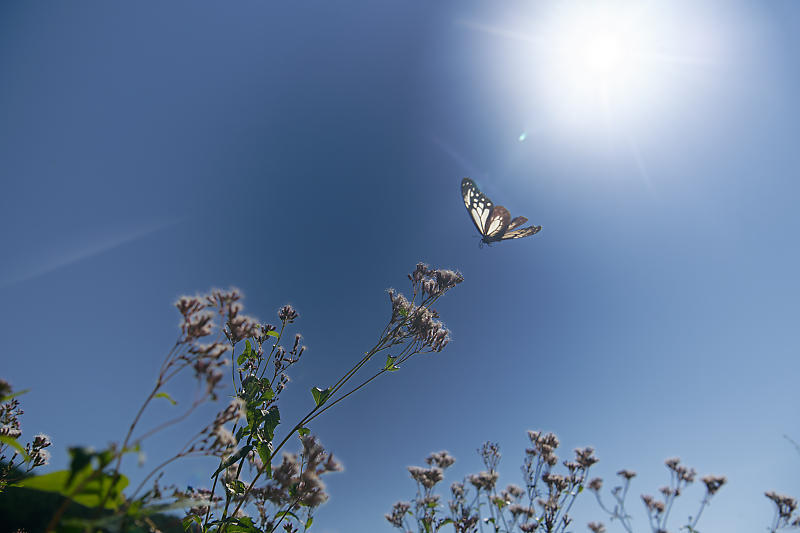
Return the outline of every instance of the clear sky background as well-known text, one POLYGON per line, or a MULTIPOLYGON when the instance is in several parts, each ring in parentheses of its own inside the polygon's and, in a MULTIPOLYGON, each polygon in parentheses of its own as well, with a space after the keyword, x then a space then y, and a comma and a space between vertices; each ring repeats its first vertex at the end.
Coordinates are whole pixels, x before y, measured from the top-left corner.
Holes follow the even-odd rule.
MULTIPOLYGON (((332 384, 373 342, 389 315, 386 287, 408 290, 405 276, 418 261, 461 270, 466 279, 438 307, 454 338, 444 352, 418 359, 369 387, 311 427, 346 467, 328 480, 332 499, 318 513, 314 529, 324 532, 390 531, 382 514, 415 491, 405 467, 447 448, 457 459, 443 486, 482 468, 475 450, 487 439, 502 445, 501 483, 518 482, 528 428, 556 432, 567 458, 575 446, 593 445, 600 460, 592 473, 610 479, 622 467, 636 470, 630 501, 638 531, 649 531, 638 494, 653 493, 669 479, 662 460, 677 455, 701 474, 725 474, 729 479, 699 523, 703 531, 762 531, 774 514, 766 489, 800 497, 800 456, 783 435, 800 440, 798 331, 800 195, 800 6, 797 2, 679 1, 644 4, 557 2, 306 2, 3 3, 0 9, 0 312, 3 349, 0 376, 31 392, 24 397, 23 435, 46 432, 54 439, 52 468, 65 468, 70 444, 103 446, 122 437, 177 332, 178 314, 171 305, 178 295, 234 285, 246 292, 246 310, 268 322, 287 301, 296 306, 308 350, 295 373, 282 417, 288 423, 311 405, 310 386, 332 384), (471 176, 495 202, 545 228, 535 237, 480 249, 458 191, 463 176, 471 176)), ((198 486, 209 483, 210 464, 194 460, 170 471, 168 480, 198 486)), ((577 501, 575 531, 604 516, 588 492, 577 501)), ((150 466, 183 439, 173 432, 146 445, 150 466)), ((694 512, 704 489, 697 482, 679 501, 674 520, 694 512)), ((190 397, 189 380, 172 394, 190 397)))

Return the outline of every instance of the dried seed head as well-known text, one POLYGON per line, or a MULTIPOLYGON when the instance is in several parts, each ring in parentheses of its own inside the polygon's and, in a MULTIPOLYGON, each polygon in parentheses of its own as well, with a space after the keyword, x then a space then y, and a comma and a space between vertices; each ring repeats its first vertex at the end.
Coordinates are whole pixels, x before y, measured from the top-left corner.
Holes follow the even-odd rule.
POLYGON ((727 478, 724 476, 718 476, 708 475, 702 478, 703 483, 706 485, 707 491, 709 495, 713 495, 727 482, 727 478))
POLYGON ((586 526, 594 533, 603 533, 607 532, 605 527, 602 523, 596 522, 591 522, 586 526))

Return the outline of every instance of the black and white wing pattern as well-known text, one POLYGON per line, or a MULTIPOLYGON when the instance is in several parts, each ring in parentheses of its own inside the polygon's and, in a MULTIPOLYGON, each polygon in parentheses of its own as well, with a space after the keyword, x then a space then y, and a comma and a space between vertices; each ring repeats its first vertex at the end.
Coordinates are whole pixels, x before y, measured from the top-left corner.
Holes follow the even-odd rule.
POLYGON ((482 237, 482 243, 488 243, 509 239, 515 239, 534 235, 541 230, 542 226, 532 226, 516 229, 529 220, 525 217, 519 216, 512 219, 507 209, 502 206, 495 206, 492 201, 481 192, 471 178, 463 178, 461 185, 462 198, 469 215, 482 237))

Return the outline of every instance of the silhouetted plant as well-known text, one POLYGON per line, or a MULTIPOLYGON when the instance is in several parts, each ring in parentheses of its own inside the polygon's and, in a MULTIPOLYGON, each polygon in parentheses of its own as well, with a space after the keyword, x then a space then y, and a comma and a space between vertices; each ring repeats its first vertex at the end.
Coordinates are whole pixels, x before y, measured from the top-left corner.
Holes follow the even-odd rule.
POLYGON ((555 452, 560 443, 554 434, 529 431, 528 435, 534 447, 526 449, 522 468, 524 487, 511 484, 498 492, 496 486, 499 477, 497 469, 501 456, 498 444, 487 442, 478 450, 484 465, 485 470, 452 484, 450 490, 451 496, 446 509, 440 504, 440 498, 433 490, 444 478, 443 471, 456 461, 446 452, 434 453, 425 460, 429 468, 409 467, 410 474, 417 483, 417 496, 410 502, 397 502, 386 517, 393 526, 404 531, 435 532, 450 524, 457 533, 484 531, 484 526, 491 531, 509 533, 513 531, 550 533, 565 532, 571 521, 569 512, 577 496, 582 490, 590 467, 597 461, 592 448, 575 449, 575 460, 562 462, 567 471, 561 475, 551 471, 558 462, 555 452))
MULTIPOLYGON (((670 473, 670 484, 659 489, 661 500, 645 493, 641 497, 647 512, 650 530, 654 533, 667 533, 667 524, 674 502, 683 492, 686 487, 694 482, 696 475, 695 470, 680 464, 680 458, 670 458, 664 462, 670 473)), ((617 520, 627 533, 633 533, 632 517, 626 509, 626 499, 630 486, 631 481, 637 474, 630 470, 623 469, 616 473, 622 480, 622 485, 616 486, 610 491, 615 503, 612 507, 605 506, 600 494, 603 484, 602 478, 594 478, 588 483, 588 488, 594 492, 600 506, 610 517, 611 521, 617 520)), ((701 478, 707 490, 694 517, 689 516, 687 522, 680 528, 692 533, 697 533, 696 526, 705 508, 716 493, 727 481, 724 476, 717 476, 709 475, 701 478)), ((594 533, 602 533, 607 530, 601 522, 590 522, 587 527, 594 533)))
POLYGON ((779 494, 773 491, 767 491, 764 495, 774 503, 776 507, 774 517, 772 523, 769 528, 770 533, 774 533, 782 529, 796 528, 800 528, 800 515, 796 514, 797 506, 797 499, 788 496, 779 494))
MULTIPOLYGON (((312 526, 314 509, 329 499, 321 476, 342 468, 310 433, 309 425, 313 420, 384 373, 396 371, 416 353, 441 351, 449 342, 449 333, 431 305, 464 279, 455 271, 432 269, 420 262, 409 276, 413 292, 410 300, 390 288, 391 315, 376 343, 332 386, 311 388, 313 407, 279 439, 275 433, 281 421, 278 403, 282 392, 289 384, 288 370, 299 361, 305 350, 299 333, 292 337, 290 350, 282 344, 288 328, 299 316, 289 304, 278 311, 279 325, 273 326, 242 314, 241 292, 215 290, 206 295, 180 298, 175 304, 181 314, 180 335, 162 363, 155 384, 135 416, 121 442, 99 451, 70 447, 70 469, 23 480, 17 486, 60 494, 67 497, 50 522, 48 531, 66 523, 92 529, 124 531, 130 524, 148 524, 149 516, 172 509, 188 509, 183 523, 186 530, 224 532, 298 531, 312 526), (227 385, 224 368, 229 365, 233 400, 206 426, 192 435, 173 456, 159 463, 130 494, 123 494, 129 480, 121 472, 123 455, 141 452, 142 442, 154 434, 182 421, 202 404, 216 399, 227 385), (164 388, 178 375, 192 372, 200 385, 200 394, 179 414, 168 421, 139 432, 144 413, 155 400, 178 404, 164 388), (180 458, 213 455, 220 463, 211 476, 211 489, 166 487, 160 483, 164 467, 180 458), (71 500, 97 509, 96 519, 77 523, 61 519, 71 500), (380 352, 386 352, 386 359, 356 386, 349 383, 380 352), (299 453, 278 454, 295 434, 302 441, 299 453), (218 336, 211 342, 205 341, 216 331, 218 336), (216 320, 221 318, 223 327, 217 330, 216 320)), ((44 441, 35 440, 28 452, 45 457, 44 441)), ((3 439, 3 445, 10 445, 14 435, 3 439)))
POLYGON ((0 379, 0 494, 8 485, 19 481, 25 477, 29 476, 34 469, 48 464, 51 455, 47 449, 51 444, 50 439, 47 435, 41 434, 35 435, 34 440, 23 446, 18 439, 22 436, 21 425, 21 417, 24 413, 17 398, 28 390, 14 392, 12 386, 7 381, 0 379))

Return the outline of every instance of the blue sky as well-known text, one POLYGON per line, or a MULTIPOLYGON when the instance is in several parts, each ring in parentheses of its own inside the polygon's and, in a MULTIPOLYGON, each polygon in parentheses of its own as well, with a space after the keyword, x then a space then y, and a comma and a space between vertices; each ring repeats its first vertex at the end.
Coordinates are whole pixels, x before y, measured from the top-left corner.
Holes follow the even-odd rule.
MULTIPOLYGON (((102 445, 122 437, 176 333, 178 314, 170 305, 181 294, 234 285, 246 292, 246 310, 268 322, 283 303, 295 304, 308 351, 293 378, 283 419, 306 410, 311 386, 333 383, 372 342, 390 314, 385 288, 407 289, 405 276, 419 260, 460 270, 466 279, 438 308, 454 339, 443 353, 420 358, 361 393, 312 427, 346 467, 329 481, 331 501, 319 511, 315 527, 324 532, 390 531, 383 515, 395 501, 414 496, 406 468, 445 448, 458 460, 446 479, 448 483, 481 468, 475 451, 486 439, 501 443, 501 483, 518 482, 526 429, 557 432, 565 450, 592 444, 601 460, 592 471, 608 480, 622 467, 637 470, 631 503, 638 532, 647 530, 638 494, 653 493, 668 480, 663 460, 675 454, 702 473, 726 474, 729 480, 699 522, 704 531, 752 531, 767 526, 773 514, 766 489, 799 496, 800 457, 783 435, 800 440, 797 328, 800 256, 797 249, 800 112, 800 6, 791 1, 650 3, 636 17, 614 59, 593 57, 591 77, 583 79, 573 37, 587 33, 571 23, 591 9, 581 2, 307 2, 289 5, 245 1, 223 7, 215 2, 42 4, 6 3, 0 8, 0 201, 2 377, 31 392, 24 397, 23 431, 53 436, 53 468, 64 467, 69 444, 102 445), (460 179, 468 174, 495 202, 545 227, 537 237, 480 249, 459 195, 460 179)), ((172 481, 200 485, 208 480, 209 465, 195 461, 169 471, 172 481)), ((587 493, 575 506, 576 532, 604 516, 587 493)), ((694 512, 703 490, 695 485, 682 498, 675 519, 694 512)), ((146 446, 152 464, 179 438, 173 433, 146 446)), ((617 21, 631 4, 597 3, 617 21)))

